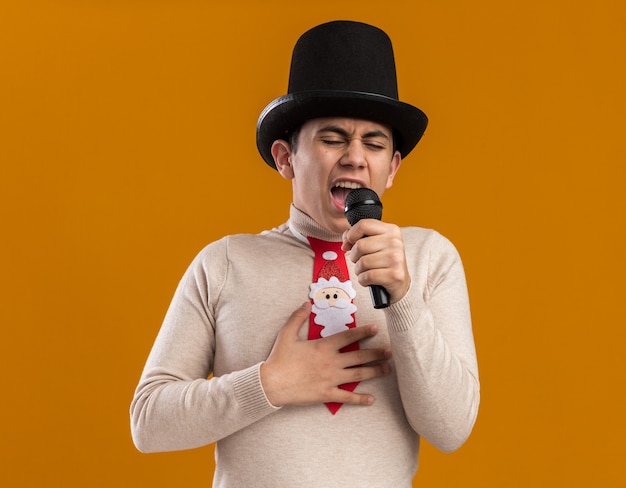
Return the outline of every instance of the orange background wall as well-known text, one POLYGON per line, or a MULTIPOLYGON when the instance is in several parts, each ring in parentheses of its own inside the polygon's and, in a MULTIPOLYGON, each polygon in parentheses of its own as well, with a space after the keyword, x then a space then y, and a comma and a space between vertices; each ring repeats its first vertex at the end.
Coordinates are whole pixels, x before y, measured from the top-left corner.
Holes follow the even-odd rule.
POLYGON ((179 277, 200 247, 229 232, 256 232, 286 220, 291 187, 264 164, 255 150, 255 120, 266 103, 285 92, 292 45, 305 29, 328 20, 346 18, 378 24, 392 36, 396 50, 401 98, 424 109, 432 121, 424 139, 405 163, 394 188, 385 194, 385 220, 436 228, 452 239, 464 258, 470 291, 482 382, 482 406, 473 436, 459 452, 445 456, 425 444, 414 486, 517 487, 617 487, 626 484, 624 456, 625 319, 624 188, 626 97, 626 5, 622 0, 432 1, 205 1, 5 0, 0 6, 0 227, 1 324, 0 485, 13 487, 208 486, 213 464, 212 447, 177 453, 142 455, 133 448, 128 427, 128 408, 138 377, 179 277))

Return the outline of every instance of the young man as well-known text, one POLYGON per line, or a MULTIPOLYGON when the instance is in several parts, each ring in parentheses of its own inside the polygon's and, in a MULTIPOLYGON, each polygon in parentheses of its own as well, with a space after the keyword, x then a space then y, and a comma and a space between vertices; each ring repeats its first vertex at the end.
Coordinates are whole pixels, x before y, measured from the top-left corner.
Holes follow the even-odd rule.
POLYGON ((206 247, 192 263, 180 283, 146 365, 131 407, 132 434, 137 447, 145 452, 185 449, 217 442, 214 487, 410 487, 416 470, 420 436, 446 452, 459 448, 471 432, 479 405, 479 382, 463 267, 452 244, 433 230, 403 228, 367 217, 351 227, 344 214, 345 199, 352 189, 366 186, 381 195, 392 185, 403 158, 415 147, 426 127, 427 118, 419 109, 398 100, 392 44, 384 32, 366 24, 342 21, 317 26, 301 36, 293 52, 288 94, 270 103, 259 118, 256 143, 264 160, 292 183, 293 201, 288 222, 263 234, 229 236, 206 247), (389 293, 389 307, 374 309, 367 286, 382 285, 389 293))

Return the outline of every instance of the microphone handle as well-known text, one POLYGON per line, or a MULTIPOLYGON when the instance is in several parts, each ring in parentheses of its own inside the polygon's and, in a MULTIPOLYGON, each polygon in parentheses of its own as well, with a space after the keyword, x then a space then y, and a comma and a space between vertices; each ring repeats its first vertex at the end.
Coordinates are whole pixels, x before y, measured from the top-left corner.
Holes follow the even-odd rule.
POLYGON ((379 285, 370 285, 369 287, 372 300, 375 309, 380 309, 387 308, 390 304, 390 297, 388 292, 383 286, 379 285))

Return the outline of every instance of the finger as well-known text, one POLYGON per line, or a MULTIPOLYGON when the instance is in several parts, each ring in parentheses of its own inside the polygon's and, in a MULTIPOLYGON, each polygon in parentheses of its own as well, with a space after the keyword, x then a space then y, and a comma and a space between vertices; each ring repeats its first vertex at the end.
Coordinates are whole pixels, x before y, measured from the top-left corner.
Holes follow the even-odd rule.
POLYGON ((345 244, 352 245, 357 242, 360 238, 365 235, 360 231, 363 221, 359 221, 344 232, 343 236, 343 240, 345 244))
POLYGON ((381 223, 380 221, 372 219, 363 219, 343 233, 343 238, 342 249, 346 252, 351 250, 356 243, 363 238, 381 233, 379 227, 381 223))
POLYGON ((354 255, 355 263, 355 274, 359 275, 365 273, 370 270, 385 269, 394 265, 393 256, 391 257, 385 253, 367 254, 359 256, 354 255))
POLYGON ((376 242, 379 240, 377 236, 367 236, 361 239, 360 239, 351 246, 348 256, 353 263, 356 263, 365 256, 378 252, 385 249, 384 242, 376 242))
POLYGON ((380 258, 385 256, 390 253, 394 253, 403 249, 401 240, 393 236, 387 235, 371 235, 359 240, 351 247, 349 256, 351 261, 355 263, 361 261, 365 258, 372 257, 380 258))
POLYGON ((347 229, 349 230, 344 231, 342 238, 342 250, 347 253, 349 251, 350 251, 354 243, 348 239, 348 235, 351 229, 347 229))
POLYGON ((311 303, 307 301, 303 303, 300 307, 293 312, 283 328, 280 334, 285 333, 292 337, 297 337, 300 329, 304 324, 305 321, 309 319, 311 311, 311 303))
POLYGON ((376 219, 362 219, 349 229, 347 230, 346 235, 348 241, 354 243, 363 237, 377 235, 383 233, 388 224, 376 219))
POLYGON ((363 366, 344 369, 339 377, 341 382, 340 384, 344 384, 356 382, 362 382, 390 374, 391 370, 391 366, 387 361, 376 365, 368 366, 363 366))
POLYGON ((367 325, 369 326, 356 327, 337 333, 321 340, 326 341, 331 344, 333 348, 340 349, 348 345, 366 338, 374 336, 378 333, 378 327, 375 325, 367 325))
POLYGON ((374 348, 370 349, 366 348, 342 353, 339 359, 341 368, 352 368, 356 366, 368 365, 370 363, 389 360, 392 356, 391 349, 387 347, 383 348, 374 348))
POLYGON ((333 396, 329 401, 347 404, 358 405, 372 405, 375 400, 374 396, 370 394, 360 394, 337 388, 333 396))

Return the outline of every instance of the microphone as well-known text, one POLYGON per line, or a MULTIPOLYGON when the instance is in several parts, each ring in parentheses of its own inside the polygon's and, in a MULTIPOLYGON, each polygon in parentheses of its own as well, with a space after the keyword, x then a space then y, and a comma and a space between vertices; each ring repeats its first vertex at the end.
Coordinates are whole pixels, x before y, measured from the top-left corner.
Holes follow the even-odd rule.
MULTIPOLYGON (((372 219, 381 220, 382 216, 382 205, 376 192, 368 188, 358 188, 351 191, 346 198, 344 212, 347 219, 351 226, 354 225, 362 219, 372 219)), ((383 286, 377 285, 370 285, 369 287, 372 300, 375 309, 387 308, 390 304, 390 298, 388 292, 383 286)))

